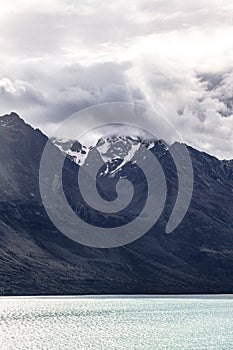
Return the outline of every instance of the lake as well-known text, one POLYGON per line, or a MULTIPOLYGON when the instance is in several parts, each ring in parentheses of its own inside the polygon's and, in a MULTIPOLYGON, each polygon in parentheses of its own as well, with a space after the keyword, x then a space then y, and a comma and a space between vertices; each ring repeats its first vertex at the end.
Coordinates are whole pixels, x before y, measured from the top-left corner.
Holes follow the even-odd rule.
POLYGON ((80 297, 34 297, 30 298, 22 297, 18 298, 8 297, 0 297, 0 350, 43 350, 47 349, 52 350, 103 349, 110 350, 114 349, 121 350, 131 349, 156 350, 165 349, 169 350, 194 349, 233 350, 233 296, 181 296, 177 297, 145 296, 132 297, 128 296, 80 297))

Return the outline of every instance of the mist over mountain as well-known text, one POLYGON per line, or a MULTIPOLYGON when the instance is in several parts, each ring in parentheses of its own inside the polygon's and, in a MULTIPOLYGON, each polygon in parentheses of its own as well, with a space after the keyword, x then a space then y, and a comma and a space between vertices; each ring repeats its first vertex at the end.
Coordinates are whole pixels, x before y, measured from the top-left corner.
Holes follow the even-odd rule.
POLYGON ((165 227, 176 198, 178 182, 175 165, 169 152, 169 146, 162 140, 148 141, 130 137, 120 136, 101 139, 94 147, 106 164, 99 171, 97 181, 100 193, 107 200, 114 200, 115 193, 114 188, 119 178, 126 177, 133 183, 136 194, 130 208, 119 217, 112 215, 101 215, 85 205, 77 188, 75 180, 81 164, 88 161, 89 150, 78 142, 65 143, 61 140, 50 140, 38 130, 25 123, 16 113, 0 117, 0 294, 5 295, 69 294, 89 294, 210 293, 233 293, 233 160, 223 161, 188 146, 194 169, 194 191, 190 207, 182 223, 170 234, 165 234, 165 227), (42 153, 47 142, 51 142, 51 147, 54 157, 65 157, 64 188, 67 199, 75 212, 84 220, 107 228, 130 221, 136 216, 143 206, 146 184, 142 171, 130 160, 142 143, 157 157, 163 168, 166 177, 168 192, 165 209, 157 224, 143 237, 132 243, 118 248, 106 249, 91 248, 72 241, 58 231, 48 217, 41 200, 39 186, 39 169, 42 153))

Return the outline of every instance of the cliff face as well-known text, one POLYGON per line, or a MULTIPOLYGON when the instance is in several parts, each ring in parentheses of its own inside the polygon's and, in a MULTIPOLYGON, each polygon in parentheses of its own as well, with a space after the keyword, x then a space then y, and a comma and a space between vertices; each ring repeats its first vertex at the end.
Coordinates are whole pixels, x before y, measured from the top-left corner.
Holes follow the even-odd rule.
MULTIPOLYGON (((204 153, 188 147, 194 168, 194 190, 191 205, 182 223, 173 233, 168 235, 164 233, 167 217, 176 196, 177 179, 174 166, 165 145, 159 141, 150 146, 150 151, 156 154, 162 165, 166 176, 170 199, 162 216, 156 225, 143 237, 127 246, 109 249, 95 249, 80 245, 68 239, 55 228, 49 219, 42 205, 39 190, 39 168, 41 156, 48 138, 38 130, 34 130, 15 114, 0 117, 0 295, 70 294, 165 293, 233 293, 233 161, 221 161, 204 153)), ((122 175, 130 177, 139 191, 136 203, 143 201, 143 175, 135 169, 135 165, 117 160, 109 166, 109 170, 99 174, 100 189, 107 192, 107 196, 112 197, 111 184, 122 175), (110 173, 116 169, 114 176, 110 173)), ((79 169, 79 165, 72 161, 72 157, 67 157, 67 170, 65 175, 67 196, 71 204, 79 202, 78 214, 85 216, 88 210, 73 187, 72 179, 79 169)), ((108 227, 110 219, 97 216, 92 212, 92 220, 96 225, 100 219, 108 227)), ((59 154, 60 150, 54 146, 54 152, 59 154)))

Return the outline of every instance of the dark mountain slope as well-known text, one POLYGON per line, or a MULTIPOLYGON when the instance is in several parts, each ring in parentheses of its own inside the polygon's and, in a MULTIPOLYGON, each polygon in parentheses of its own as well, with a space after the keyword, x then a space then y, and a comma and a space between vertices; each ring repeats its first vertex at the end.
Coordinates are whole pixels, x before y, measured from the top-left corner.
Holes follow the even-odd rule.
MULTIPOLYGON (((158 143, 151 149, 159 158, 164 169, 168 183, 170 200, 161 218, 155 227, 140 239, 124 247, 109 249, 97 249, 85 247, 70 240, 60 233, 49 220, 40 199, 38 181, 40 158, 47 139, 41 132, 28 126, 15 114, 0 118, 0 294, 18 295, 31 294, 77 294, 134 293, 233 293, 233 191, 233 161, 219 161, 218 159, 188 147, 193 163, 195 180, 193 198, 188 212, 182 223, 172 234, 166 235, 164 230, 171 207, 176 195, 177 177, 169 153, 158 143)), ((72 178, 72 172, 76 173, 78 166, 67 159, 67 179, 72 178)), ((130 174, 135 170, 133 165, 127 163, 120 171, 130 174)), ((74 191, 71 183, 67 191, 67 196, 74 191)), ((140 183, 138 175, 130 175, 136 180, 140 183)), ((54 147, 54 152, 59 155, 59 150, 54 147)), ((115 176, 119 176, 119 171, 115 176)))

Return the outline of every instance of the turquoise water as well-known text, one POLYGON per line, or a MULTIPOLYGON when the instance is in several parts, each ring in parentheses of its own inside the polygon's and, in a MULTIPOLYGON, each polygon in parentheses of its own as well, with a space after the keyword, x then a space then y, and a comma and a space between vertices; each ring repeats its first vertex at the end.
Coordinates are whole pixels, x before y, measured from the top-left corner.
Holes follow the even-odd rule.
POLYGON ((110 350, 114 349, 121 350, 131 349, 156 350, 165 349, 172 350, 185 349, 189 350, 196 349, 233 350, 233 296, 199 297, 100 297, 28 298, 0 298, 0 350, 7 350, 43 350, 47 349, 52 350, 103 349, 110 350))

